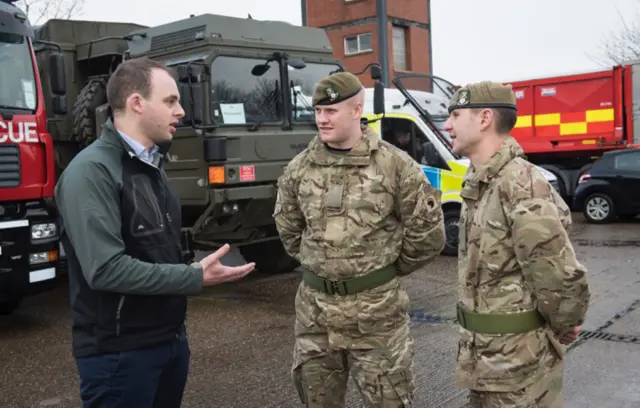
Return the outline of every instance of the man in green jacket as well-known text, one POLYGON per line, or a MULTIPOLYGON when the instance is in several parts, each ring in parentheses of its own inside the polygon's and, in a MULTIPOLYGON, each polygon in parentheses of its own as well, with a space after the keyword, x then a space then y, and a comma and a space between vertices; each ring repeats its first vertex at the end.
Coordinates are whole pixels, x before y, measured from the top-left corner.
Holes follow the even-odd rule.
POLYGON ((170 142, 179 120, 184 114, 173 72, 161 64, 143 58, 125 61, 118 67, 107 84, 107 97, 114 116, 104 124, 101 137, 77 155, 60 177, 55 193, 62 229, 62 244, 67 254, 73 325, 73 350, 81 382, 80 392, 85 408, 137 407, 180 407, 188 373, 190 353, 184 324, 187 306, 187 295, 198 293, 203 287, 241 278, 254 269, 253 263, 236 267, 223 266, 219 260, 230 249, 227 245, 192 266, 183 263, 181 247, 181 211, 179 199, 172 190, 163 169, 159 145, 170 142))

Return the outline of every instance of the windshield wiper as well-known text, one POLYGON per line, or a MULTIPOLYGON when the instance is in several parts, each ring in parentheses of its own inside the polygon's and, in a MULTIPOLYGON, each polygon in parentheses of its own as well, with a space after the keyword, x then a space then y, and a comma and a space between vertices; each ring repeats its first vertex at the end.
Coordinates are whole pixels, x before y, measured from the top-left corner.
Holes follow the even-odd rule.
POLYGON ((5 105, 0 105, 0 109, 15 110, 28 111, 32 112, 36 110, 28 108, 15 106, 5 105))
MULTIPOLYGON (((296 89, 292 86, 290 89, 294 92, 294 96, 300 97, 299 101, 300 100, 304 106, 305 109, 310 111, 311 113, 314 110, 312 106, 306 101, 306 97, 305 96, 301 91, 296 89)), ((293 109, 294 114, 297 113, 298 109, 297 103, 298 99, 296 97, 295 99, 293 109)))

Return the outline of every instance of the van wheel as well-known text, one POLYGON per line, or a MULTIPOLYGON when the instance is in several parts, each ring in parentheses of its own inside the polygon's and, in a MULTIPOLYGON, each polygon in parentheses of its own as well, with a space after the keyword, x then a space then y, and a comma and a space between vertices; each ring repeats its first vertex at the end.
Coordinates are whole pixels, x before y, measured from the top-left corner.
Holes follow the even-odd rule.
POLYGON ((441 254, 449 256, 457 256, 458 252, 459 236, 460 209, 449 209, 444 211, 445 242, 445 246, 441 254))
POLYGON ((608 195, 601 193, 594 193, 587 197, 584 203, 583 213, 587 221, 594 224, 601 224, 609 222, 615 217, 615 214, 613 202, 608 195))

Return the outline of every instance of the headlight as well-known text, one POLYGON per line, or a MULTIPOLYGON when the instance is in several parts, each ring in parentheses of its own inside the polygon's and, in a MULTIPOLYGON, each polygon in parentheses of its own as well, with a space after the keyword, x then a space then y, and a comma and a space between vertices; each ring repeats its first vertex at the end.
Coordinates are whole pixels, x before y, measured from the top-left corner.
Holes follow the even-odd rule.
POLYGON ((57 236, 57 227, 55 223, 46 223, 42 224, 38 224, 32 225, 31 230, 31 239, 36 240, 50 238, 57 236))
POLYGON ((37 264, 42 263, 49 262, 49 257, 47 252, 42 252, 40 253, 34 253, 30 254, 30 258, 29 260, 30 264, 37 264))
POLYGON ((31 253, 29 256, 29 263, 32 265, 51 262, 55 262, 58 257, 57 250, 52 250, 47 252, 31 253))

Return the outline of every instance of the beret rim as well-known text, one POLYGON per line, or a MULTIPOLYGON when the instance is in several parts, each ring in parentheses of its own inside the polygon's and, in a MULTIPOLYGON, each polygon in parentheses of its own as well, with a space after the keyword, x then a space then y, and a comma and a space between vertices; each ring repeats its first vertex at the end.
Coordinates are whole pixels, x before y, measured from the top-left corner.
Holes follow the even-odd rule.
POLYGON ((349 94, 342 96, 341 96, 336 99, 332 101, 330 98, 326 97, 313 104, 313 106, 329 106, 345 101, 354 97, 364 89, 364 87, 360 87, 355 91, 349 94))
POLYGON ((454 105, 447 108, 450 114, 453 110, 462 109, 485 108, 507 108, 512 109, 517 111, 517 105, 506 103, 473 103, 469 104, 459 105, 454 105))

